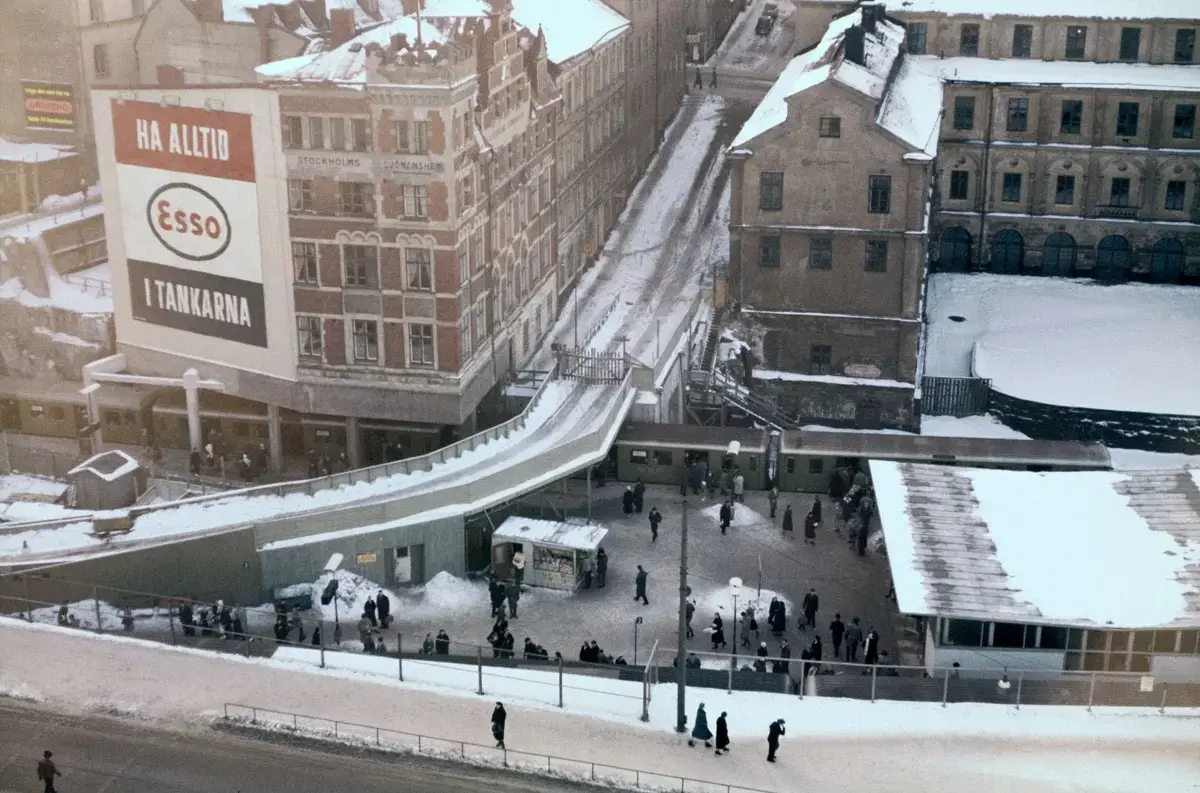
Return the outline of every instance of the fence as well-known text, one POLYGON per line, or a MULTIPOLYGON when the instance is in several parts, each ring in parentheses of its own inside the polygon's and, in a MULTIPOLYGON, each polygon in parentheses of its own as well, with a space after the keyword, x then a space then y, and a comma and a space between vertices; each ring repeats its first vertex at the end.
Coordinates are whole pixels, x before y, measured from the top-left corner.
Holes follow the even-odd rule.
MULTIPOLYGON (((521 697, 541 698, 548 704, 565 707, 576 694, 594 701, 597 693, 612 701, 622 715, 630 715, 635 702, 641 703, 641 715, 646 718, 653 685, 675 682, 675 663, 663 663, 657 641, 645 666, 588 663, 556 658, 552 648, 548 658, 526 658, 519 646, 508 652, 468 642, 450 641, 430 654, 422 652, 422 632, 388 634, 386 653, 367 656, 356 639, 342 640, 340 625, 308 612, 301 617, 306 629, 320 628, 320 640, 277 640, 270 634, 277 616, 273 606, 238 609, 244 632, 233 640, 223 639, 216 625, 206 633, 199 625, 190 637, 179 622, 178 608, 191 600, 61 580, 30 576, 0 578, 10 593, 14 588, 22 594, 0 595, 0 614, 53 624, 65 600, 80 629, 124 634, 133 638, 250 656, 271 656, 279 646, 320 651, 319 666, 355 669, 405 680, 473 690, 519 688, 521 697), (616 683, 640 683, 641 693, 634 695, 616 683), (57 598, 44 597, 45 592, 63 593, 65 586, 73 589, 57 598)), ((1169 682, 1136 673, 1013 669, 1005 670, 807 661, 797 658, 764 658, 768 671, 755 671, 751 665, 760 658, 740 651, 727 653, 693 652, 704 668, 688 670, 690 687, 876 701, 881 700, 950 704, 971 702, 1014 706, 1037 705, 1139 707, 1165 712, 1167 708, 1200 707, 1200 681, 1169 682), (776 661, 786 664, 782 672, 771 671, 776 661)), ((348 630, 355 636, 357 615, 347 614, 348 630)))
POLYGON ((991 380, 984 378, 962 377, 940 377, 926 376, 922 378, 921 393, 921 414, 933 416, 942 415, 961 417, 986 413, 988 409, 990 400, 991 380))
POLYGON ((20 473, 60 480, 66 480, 68 472, 84 460, 78 455, 40 448, 21 445, 10 441, 6 433, 0 433, 0 473, 20 473))
POLYGON ((618 384, 624 379, 627 368, 626 355, 620 351, 601 351, 577 349, 560 349, 557 354, 559 375, 561 379, 574 382, 618 384))
POLYGON ((524 752, 381 727, 226 702, 223 719, 230 724, 244 724, 351 743, 377 747, 383 750, 411 752, 487 765, 501 763, 504 767, 534 773, 539 773, 625 788, 629 787, 659 790, 677 790, 681 793, 700 793, 704 791, 731 793, 766 793, 758 789, 607 764, 539 753, 524 752))

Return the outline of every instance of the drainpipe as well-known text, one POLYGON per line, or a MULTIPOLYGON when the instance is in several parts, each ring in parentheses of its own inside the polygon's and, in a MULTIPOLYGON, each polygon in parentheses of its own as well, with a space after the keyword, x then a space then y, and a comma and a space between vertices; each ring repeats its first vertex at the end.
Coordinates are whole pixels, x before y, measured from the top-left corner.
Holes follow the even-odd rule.
POLYGON ((991 170, 990 156, 992 145, 994 126, 994 99, 995 85, 988 87, 987 102, 987 121, 984 144, 983 180, 981 194, 982 199, 979 212, 980 226, 977 244, 976 259, 979 267, 983 265, 983 247, 986 234, 986 220, 990 198, 991 170))

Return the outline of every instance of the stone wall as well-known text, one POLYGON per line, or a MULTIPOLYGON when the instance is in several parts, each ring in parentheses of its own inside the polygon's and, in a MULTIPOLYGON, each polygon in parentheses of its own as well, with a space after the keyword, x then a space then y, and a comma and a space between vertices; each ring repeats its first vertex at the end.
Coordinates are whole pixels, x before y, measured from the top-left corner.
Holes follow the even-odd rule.
POLYGON ((844 428, 918 430, 919 420, 914 407, 913 389, 874 387, 865 388, 820 382, 754 378, 754 392, 778 405, 782 410, 804 422, 844 428))
POLYGON ((991 389, 989 412, 1006 425, 1032 437, 1043 440, 1073 440, 1102 442, 1108 446, 1158 452, 1200 454, 1200 416, 1178 416, 1121 411, 1101 410, 1046 404, 1013 397, 991 389))
POLYGON ((28 306, 15 299, 0 299, 0 376, 73 381, 82 380, 82 365, 113 353, 110 314, 82 314, 48 306, 28 306))

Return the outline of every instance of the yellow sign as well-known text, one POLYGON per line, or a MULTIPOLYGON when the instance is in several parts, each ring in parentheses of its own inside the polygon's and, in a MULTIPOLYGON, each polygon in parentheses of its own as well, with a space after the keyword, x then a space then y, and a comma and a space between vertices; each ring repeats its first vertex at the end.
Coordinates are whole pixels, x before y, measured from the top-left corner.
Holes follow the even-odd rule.
POLYGON ((376 563, 377 559, 377 553, 365 553, 356 555, 356 565, 367 565, 376 563))

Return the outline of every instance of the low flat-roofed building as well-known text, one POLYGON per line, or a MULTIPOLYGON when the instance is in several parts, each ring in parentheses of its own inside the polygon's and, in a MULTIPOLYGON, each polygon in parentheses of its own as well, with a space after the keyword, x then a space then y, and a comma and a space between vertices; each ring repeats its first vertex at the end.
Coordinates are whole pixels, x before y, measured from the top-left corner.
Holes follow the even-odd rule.
POLYGON ((1164 680, 1193 681, 1200 679, 1200 470, 1113 472, 1033 472, 978 469, 872 460, 870 467, 900 612, 927 618, 924 661, 929 670, 960 664, 963 669, 1134 672, 1164 680))

